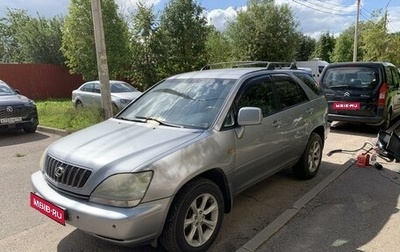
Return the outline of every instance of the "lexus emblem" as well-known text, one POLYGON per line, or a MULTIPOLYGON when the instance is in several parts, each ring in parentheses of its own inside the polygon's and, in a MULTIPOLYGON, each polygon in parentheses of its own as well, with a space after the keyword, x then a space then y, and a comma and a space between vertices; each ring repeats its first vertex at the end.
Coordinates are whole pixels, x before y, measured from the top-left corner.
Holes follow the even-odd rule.
POLYGON ((344 97, 350 97, 350 93, 349 92, 345 92, 344 95, 344 97))
POLYGON ((56 178, 60 178, 64 173, 65 170, 64 167, 59 166, 59 168, 58 166, 55 170, 55 176, 56 178))
POLYGON ((10 113, 14 112, 13 111, 13 108, 11 106, 7 106, 6 111, 10 113))

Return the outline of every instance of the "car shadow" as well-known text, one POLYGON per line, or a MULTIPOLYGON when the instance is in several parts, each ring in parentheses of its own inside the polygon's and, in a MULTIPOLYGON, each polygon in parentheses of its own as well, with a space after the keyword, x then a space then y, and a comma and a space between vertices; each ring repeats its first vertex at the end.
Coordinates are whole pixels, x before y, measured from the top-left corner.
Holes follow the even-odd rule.
POLYGON ((0 131, 0 147, 7 146, 16 145, 31 142, 39 141, 44 139, 49 138, 49 136, 40 132, 30 133, 26 133, 22 130, 16 130, 12 131, 0 131))
POLYGON ((368 137, 372 134, 377 135, 380 129, 377 127, 367 125, 363 124, 358 124, 339 122, 333 122, 331 126, 330 131, 335 133, 344 134, 350 134, 359 136, 368 137))
POLYGON ((372 167, 360 167, 353 165, 342 174, 342 175, 315 198, 304 208, 286 225, 257 251, 279 251, 283 252, 320 251, 394 251, 400 239, 397 235, 399 221, 397 217, 399 211, 398 206, 400 174, 390 169, 379 170, 372 167))
MULTIPOLYGON (((331 125, 330 131, 336 133, 350 134, 354 135, 363 136, 367 136, 367 137, 371 134, 377 135, 381 128, 376 126, 372 126, 363 124, 350 123, 342 122, 333 122, 331 125)), ((392 126, 388 129, 384 131, 392 132, 393 131, 397 133, 400 133, 400 117, 399 117, 392 121, 391 125, 392 126)))

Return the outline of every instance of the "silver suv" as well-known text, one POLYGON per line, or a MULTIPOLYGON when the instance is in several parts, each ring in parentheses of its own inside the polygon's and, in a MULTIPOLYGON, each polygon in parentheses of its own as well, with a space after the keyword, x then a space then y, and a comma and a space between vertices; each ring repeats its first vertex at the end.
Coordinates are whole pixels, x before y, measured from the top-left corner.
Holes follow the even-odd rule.
POLYGON ((230 211, 233 205, 234 196, 249 187, 282 169, 292 167, 294 174, 302 179, 309 179, 315 176, 320 166, 323 147, 329 128, 327 121, 327 102, 311 76, 303 70, 275 69, 270 62, 266 67, 247 67, 205 70, 181 74, 168 78, 155 85, 113 118, 65 137, 50 146, 45 152, 40 163, 40 170, 32 175, 33 191, 30 196, 31 206, 61 224, 69 224, 102 239, 119 244, 132 245, 151 243, 158 240, 167 251, 205 251, 210 247, 218 234, 224 215, 230 211))

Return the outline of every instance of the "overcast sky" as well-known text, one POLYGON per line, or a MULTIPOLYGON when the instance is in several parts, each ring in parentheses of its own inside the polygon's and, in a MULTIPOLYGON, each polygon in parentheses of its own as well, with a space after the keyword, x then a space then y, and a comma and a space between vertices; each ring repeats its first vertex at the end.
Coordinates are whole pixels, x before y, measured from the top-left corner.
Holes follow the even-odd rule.
MULTIPOLYGON (((299 30, 305 34, 316 38, 323 32, 327 32, 336 35, 356 22, 357 0, 274 0, 278 4, 289 4, 297 21, 299 21, 299 30)), ((51 17, 57 15, 67 15, 70 0, 0 0, 0 17, 4 16, 7 8, 13 8, 27 10, 30 15, 35 16, 38 14, 41 16, 51 17)), ((207 19, 214 24, 220 31, 226 27, 227 21, 235 18, 235 10, 242 8, 246 5, 247 0, 197 0, 206 10, 207 19)), ((381 10, 383 14, 386 9, 388 12, 388 28, 390 32, 396 32, 400 31, 400 0, 361 0, 360 16, 360 20, 366 21, 371 19, 371 16, 374 11, 381 10)), ((137 0, 115 0, 122 11, 126 12, 135 7, 137 0)), ((154 4, 156 10, 162 10, 169 0, 146 0, 145 3, 154 4)))

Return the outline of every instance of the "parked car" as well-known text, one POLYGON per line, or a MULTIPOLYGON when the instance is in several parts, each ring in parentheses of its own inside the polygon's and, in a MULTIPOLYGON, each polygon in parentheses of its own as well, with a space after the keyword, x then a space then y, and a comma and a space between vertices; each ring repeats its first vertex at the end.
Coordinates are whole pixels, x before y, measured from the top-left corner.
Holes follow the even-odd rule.
POLYGON ((391 123, 394 118, 400 115, 400 75, 397 69, 393 64, 384 62, 350 62, 346 63, 335 63, 327 66, 322 74, 320 84, 329 104, 329 109, 328 120, 333 121, 341 121, 353 123, 360 123, 378 126, 384 129, 389 128, 391 123))
POLYGON ((5 82, 0 80, 0 130, 4 131, 7 130, 19 130, 23 129, 27 133, 33 133, 37 130, 37 126, 39 122, 38 117, 37 109, 34 101, 20 94, 18 90, 16 90, 11 87, 5 82))
MULTIPOLYGON (((75 107, 97 106, 101 107, 102 98, 101 97, 101 87, 99 81, 90 81, 83 84, 77 89, 72 91, 72 101, 75 107)), ((142 94, 143 93, 139 91, 131 85, 123 81, 110 80, 110 88, 112 104, 114 111, 115 112, 119 111, 142 94)))
POLYGON ((313 178, 319 170, 325 140, 329 129, 326 100, 313 78, 304 70, 275 70, 268 67, 214 69, 185 73, 170 77, 153 86, 116 116, 98 124, 64 137, 49 147, 44 153, 40 163, 40 170, 32 175, 31 206, 61 224, 69 224, 97 237, 117 244, 136 245, 158 241, 167 251, 206 251, 217 237, 225 213, 231 212, 235 195, 280 170, 291 167, 296 176, 303 179, 313 178))
POLYGON ((329 64, 328 62, 323 60, 319 58, 314 58, 308 61, 297 61, 296 63, 297 67, 302 68, 300 67, 306 68, 310 68, 312 72, 312 75, 317 82, 319 82, 321 74, 322 73, 324 68, 329 64))

